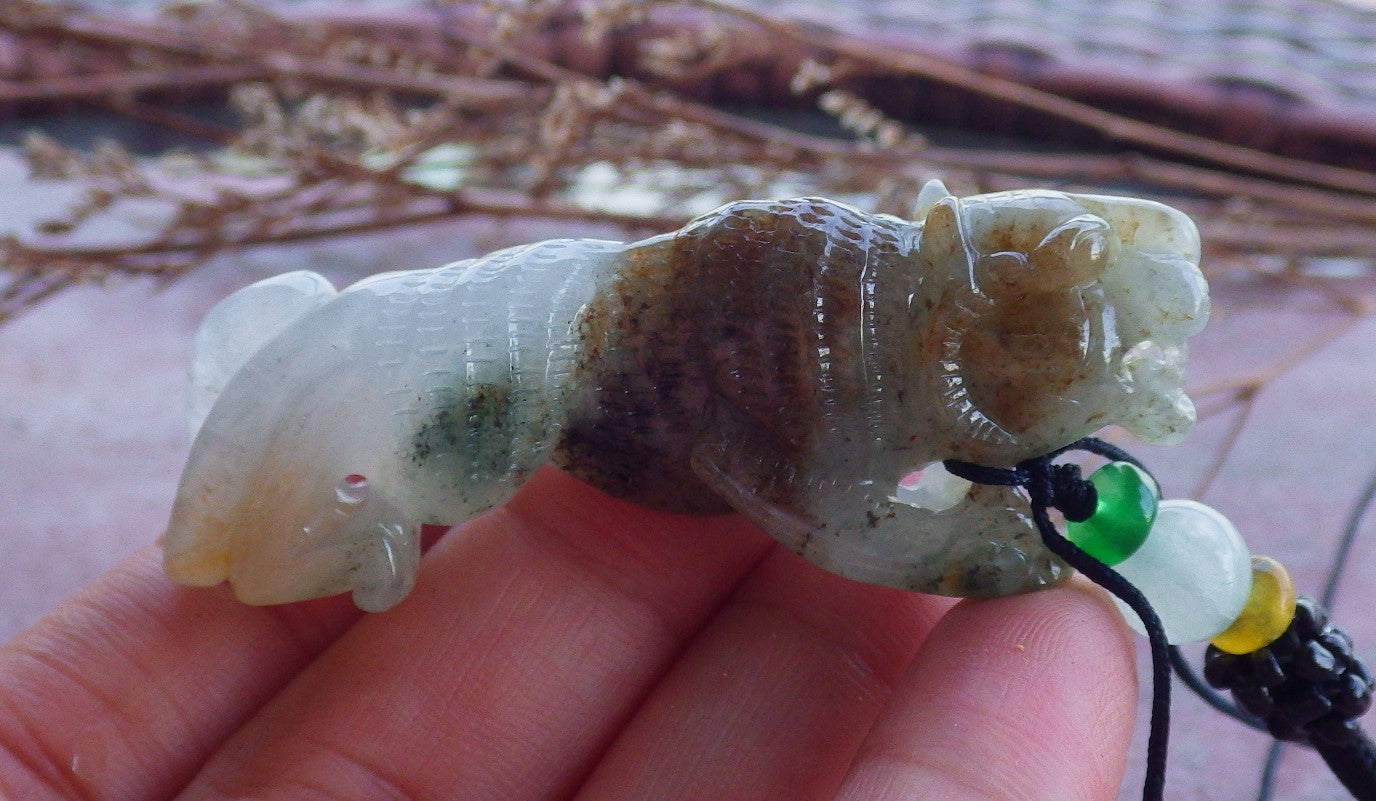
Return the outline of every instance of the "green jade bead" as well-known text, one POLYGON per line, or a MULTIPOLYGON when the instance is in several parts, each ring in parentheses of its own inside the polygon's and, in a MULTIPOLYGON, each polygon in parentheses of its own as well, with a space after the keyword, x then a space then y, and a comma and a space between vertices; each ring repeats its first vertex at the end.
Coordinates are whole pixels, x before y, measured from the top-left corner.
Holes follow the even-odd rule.
POLYGON ((1096 512, 1084 522, 1067 522, 1067 538, 1083 550, 1107 565, 1117 565, 1136 552, 1146 539, 1156 517, 1159 491, 1153 479, 1142 470, 1127 462, 1111 462, 1095 471, 1088 479, 1097 492, 1096 512))

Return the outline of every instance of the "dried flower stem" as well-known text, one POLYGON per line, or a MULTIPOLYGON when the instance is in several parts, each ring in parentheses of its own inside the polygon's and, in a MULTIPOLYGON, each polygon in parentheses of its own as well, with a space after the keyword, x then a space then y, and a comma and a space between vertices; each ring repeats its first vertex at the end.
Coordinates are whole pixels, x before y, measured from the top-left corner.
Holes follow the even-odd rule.
MULTIPOLYGON (((1094 191, 1107 182, 1129 182, 1196 215, 1214 260, 1260 253, 1299 261, 1319 255, 1376 259, 1376 176, 1276 157, 1180 134, 891 48, 778 19, 719 0, 650 0, 625 6, 609 0, 581 19, 549 3, 490 27, 455 4, 440 14, 383 20, 292 18, 238 0, 178 17, 142 22, 96 16, 32 2, 0 7, 0 28, 76 54, 71 74, 0 80, 0 104, 34 100, 93 103, 146 122, 230 147, 246 162, 198 161, 209 174, 196 193, 144 172, 148 165, 120 152, 84 156, 51 144, 30 156, 93 188, 84 206, 48 227, 55 232, 76 228, 124 196, 152 195, 175 206, 166 226, 139 247, 81 248, 55 238, 4 242, 3 253, 11 272, 0 314, 32 290, 119 272, 175 275, 226 249, 386 229, 467 214, 555 217, 614 223, 639 229, 674 227, 687 216, 679 202, 702 193, 770 193, 778 181, 832 194, 867 192, 886 209, 903 214, 925 179, 941 173, 962 191, 1016 187, 1035 182, 1094 191), (1074 121, 1111 139, 1159 154, 1082 155, 933 147, 850 87, 866 76, 913 76, 949 83, 977 94, 1074 121), (808 134, 708 105, 672 88, 712 79, 775 51, 798 63, 796 91, 818 93, 864 140, 843 140, 808 134), (607 64, 606 58, 554 60, 568 46, 539 37, 598 33, 605 48, 636 42, 630 25, 643 21, 661 32, 641 80, 577 72, 570 63, 607 64), (620 181, 652 168, 675 176, 635 210, 612 213, 590 206, 578 183, 607 168, 620 181), (157 94, 191 87, 253 98, 245 124, 231 130, 153 103, 157 94), (653 20, 658 9, 676 21, 703 26, 682 34, 653 20), (1199 167, 1201 157, 1227 169, 1199 167), (1187 164, 1161 154, 1188 156, 1187 164)), ((1286 280, 1314 285, 1357 314, 1371 303, 1303 269, 1286 280)))
POLYGON ((841 55, 859 64, 869 64, 884 75, 904 74, 924 77, 994 99, 1070 121, 1102 134, 1109 140, 1143 147, 1192 160, 1201 160, 1245 173, 1261 174, 1288 181, 1371 195, 1376 194, 1376 174, 1297 160, 1186 133, 1124 117, 1076 101, 993 76, 984 75, 954 63, 825 30, 771 17, 721 0, 681 0, 748 21, 773 34, 821 50, 841 55))

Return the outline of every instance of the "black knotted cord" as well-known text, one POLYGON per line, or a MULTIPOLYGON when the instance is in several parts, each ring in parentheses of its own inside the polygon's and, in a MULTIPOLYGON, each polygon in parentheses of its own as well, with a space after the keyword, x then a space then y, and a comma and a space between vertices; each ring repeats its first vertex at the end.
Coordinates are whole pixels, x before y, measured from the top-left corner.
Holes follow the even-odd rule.
POLYGON ((1169 647, 1163 625, 1145 596, 1127 579, 1065 538, 1056 528, 1049 515, 1049 509, 1055 508, 1070 520, 1085 520, 1093 513, 1096 497, 1092 484, 1083 478, 1076 465, 1055 465, 1052 460, 1068 451, 1083 450, 1114 460, 1128 462, 1150 474, 1135 458, 1114 445, 1088 437, 1042 456, 1024 461, 1012 469, 987 467, 950 459, 943 464, 951 474, 978 483, 1025 487, 1029 495, 1033 520, 1047 549, 1092 581, 1118 597, 1139 616, 1147 633, 1152 659, 1152 700, 1142 801, 1163 801, 1169 730, 1171 671, 1169 647))
POLYGON ((1146 752, 1146 773, 1143 785, 1142 801, 1163 801, 1169 729, 1171 673, 1167 640, 1163 625, 1145 596, 1125 578, 1069 541, 1056 529, 1047 512, 1056 502, 1056 486, 1051 483, 1052 475, 1050 459, 1043 457, 1031 466, 1031 474, 1027 489, 1031 498, 1032 516, 1047 548, 1072 567, 1119 598, 1138 615, 1146 631, 1152 657, 1152 699, 1148 740, 1146 752))
POLYGON ((1048 550, 1128 605, 1142 621, 1152 654, 1152 700, 1143 801, 1163 801, 1169 727, 1170 681, 1172 667, 1186 685, 1212 707, 1253 728, 1269 731, 1277 738, 1266 760, 1258 801, 1269 801, 1283 739, 1298 742, 1318 751, 1338 779, 1360 801, 1376 801, 1376 746, 1355 722, 1371 703, 1376 680, 1352 649, 1351 639, 1327 622, 1325 608, 1331 601, 1364 515, 1376 500, 1376 474, 1371 477, 1348 521, 1320 603, 1302 597, 1290 626, 1280 639, 1254 653, 1236 657, 1208 648, 1205 674, 1214 686, 1233 690, 1237 703, 1231 703, 1200 678, 1177 647, 1168 644, 1162 623, 1143 594, 1124 577, 1068 540, 1057 530, 1048 513, 1054 507, 1071 523, 1088 519, 1097 509, 1097 492, 1075 464, 1055 465, 1054 459, 1069 451, 1086 451, 1149 471, 1127 452, 1101 440, 1086 438, 1011 468, 994 468, 948 459, 943 465, 954 475, 976 483, 1021 487, 1029 494, 1032 518, 1048 550))
MULTIPOLYGON (((1338 586, 1350 558, 1351 551, 1364 519, 1376 499, 1376 471, 1369 478, 1349 516, 1338 544, 1320 600, 1325 607, 1330 607, 1336 597, 1338 586)), ((1275 740, 1269 747, 1263 767, 1257 795, 1257 801, 1271 801, 1274 795, 1275 774, 1286 745, 1285 741, 1275 740)))
POLYGON ((1265 724, 1259 719, 1247 713, 1231 702, 1222 694, 1209 685, 1192 667, 1181 650, 1172 644, 1169 649, 1173 668, 1182 682, 1207 704, 1216 710, 1253 729, 1269 733, 1265 724))

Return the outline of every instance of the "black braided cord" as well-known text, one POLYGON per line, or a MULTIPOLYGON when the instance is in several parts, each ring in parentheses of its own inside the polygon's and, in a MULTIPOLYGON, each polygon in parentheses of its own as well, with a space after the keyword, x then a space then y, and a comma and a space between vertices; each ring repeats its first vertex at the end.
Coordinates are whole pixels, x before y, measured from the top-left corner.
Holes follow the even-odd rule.
POLYGON ((1355 720, 1370 708, 1376 683, 1364 662, 1354 654, 1349 636, 1329 623, 1321 603, 1301 596, 1289 628, 1278 640, 1250 654, 1232 656, 1211 645, 1206 652, 1204 677, 1211 686, 1233 691, 1234 706, 1199 679, 1178 649, 1168 644, 1162 623, 1143 594, 1125 578, 1069 541, 1056 529, 1048 510, 1057 509, 1070 521, 1086 520, 1094 513, 1097 499, 1093 485, 1082 477, 1079 466, 1053 464, 1054 458, 1077 449, 1146 469, 1125 450, 1090 437, 1009 468, 992 468, 952 459, 943 463, 950 473, 977 483, 1022 487, 1028 492, 1033 519, 1046 547, 1073 568, 1118 597, 1138 615, 1148 636, 1152 659, 1152 705, 1142 800, 1162 801, 1166 766, 1172 666, 1185 683, 1210 705, 1248 726, 1269 731, 1278 741, 1311 744, 1357 801, 1376 801, 1376 747, 1355 720))
POLYGON ((1142 797, 1144 801, 1159 801, 1163 799, 1169 729, 1171 674, 1167 641, 1162 623, 1143 594, 1123 577, 1066 539, 1056 530, 1047 513, 1047 502, 1051 496, 1045 477, 1034 474, 1028 488, 1033 500, 1032 504, 1033 518, 1048 549, 1071 566, 1124 601, 1140 618, 1147 633, 1152 659, 1152 701, 1146 757, 1146 771, 1142 797))
POLYGON ((950 459, 943 464, 950 473, 974 482, 1024 487, 1028 491, 1033 519, 1046 547, 1069 565, 1122 600, 1139 616, 1147 633, 1152 657, 1152 702, 1142 798, 1146 801, 1163 801, 1169 730, 1171 675, 1168 644, 1162 623, 1146 598, 1137 588, 1111 568, 1087 553, 1061 535, 1050 518, 1049 509, 1056 508, 1068 517, 1081 514, 1087 498, 1091 509, 1095 500, 1092 486, 1075 470, 1061 470, 1052 460, 1070 450, 1084 450, 1141 466, 1135 458, 1120 449, 1098 440, 1084 439, 1043 456, 1021 462, 1013 469, 991 468, 950 459), (1069 514, 1058 505, 1058 499, 1067 500, 1069 514), (1088 491, 1082 487, 1071 488, 1071 484, 1089 485, 1088 491))
POLYGON ((1371 777, 1376 776, 1376 747, 1360 728, 1354 728, 1350 737, 1340 742, 1332 743, 1321 740, 1314 741, 1314 746, 1335 776, 1358 801, 1368 801, 1376 796, 1376 788, 1371 777))
MULTIPOLYGON (((1376 500, 1376 472, 1372 473, 1364 487, 1357 502, 1352 508, 1335 552, 1320 600, 1324 607, 1331 607, 1336 597, 1338 587, 1350 558, 1354 544, 1364 519, 1376 500)), ((1277 740, 1269 748, 1257 794, 1257 801, 1269 801, 1273 798, 1275 776, 1286 742, 1277 740)))
POLYGON ((1262 720, 1277 741, 1311 744, 1350 793, 1360 801, 1376 801, 1376 749, 1356 721, 1372 705, 1373 677, 1364 662, 1354 653, 1352 641, 1346 633, 1329 623, 1323 606, 1315 599, 1300 597, 1290 626, 1276 641, 1243 656, 1226 653, 1210 645, 1206 652, 1204 676, 1213 686, 1231 691, 1240 708, 1262 720))

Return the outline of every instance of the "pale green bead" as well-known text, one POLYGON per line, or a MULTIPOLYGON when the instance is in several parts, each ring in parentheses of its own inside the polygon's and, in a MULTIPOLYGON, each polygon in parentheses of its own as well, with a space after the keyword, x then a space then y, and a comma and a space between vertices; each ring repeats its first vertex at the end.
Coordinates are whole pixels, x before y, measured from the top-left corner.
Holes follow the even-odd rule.
MULTIPOLYGON (((1136 552, 1113 569, 1133 583, 1147 598, 1162 621, 1169 642, 1178 644, 1207 641, 1230 626, 1244 607, 1251 589, 1252 568, 1247 546, 1233 524, 1218 511, 1192 500, 1161 501, 1151 532, 1136 552)), ((1137 615, 1119 601, 1120 607, 1133 628, 1144 632, 1137 615)))

